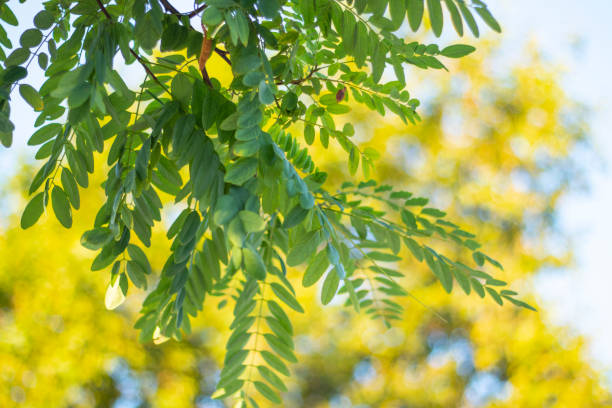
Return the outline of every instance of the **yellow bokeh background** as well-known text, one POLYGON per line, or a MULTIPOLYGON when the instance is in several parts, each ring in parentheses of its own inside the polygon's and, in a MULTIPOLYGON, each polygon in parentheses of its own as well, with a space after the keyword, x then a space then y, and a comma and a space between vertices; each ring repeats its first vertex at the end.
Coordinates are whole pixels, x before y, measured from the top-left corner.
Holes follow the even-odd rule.
MULTIPOLYGON (((553 219, 558 201, 581 171, 569 154, 587 139, 582 107, 570 101, 559 86, 557 70, 543 63, 535 52, 526 51, 524 64, 508 70, 504 78, 492 74, 488 61, 493 47, 484 45, 475 56, 448 66, 452 72, 409 73, 414 84, 430 81, 435 92, 419 110, 424 121, 408 126, 388 113, 383 119, 362 106, 352 105, 353 111, 339 120, 354 123, 357 143, 381 152, 374 178, 434 199, 433 203, 478 236, 486 251, 506 267, 498 276, 507 281, 532 303, 536 302, 530 280, 542 268, 559 267, 571 262, 571 250, 553 254, 545 244, 555 232, 553 219)), ((359 407, 452 407, 480 405, 495 407, 611 407, 612 400, 599 372, 586 360, 583 340, 547 323, 546 309, 535 313, 456 292, 448 296, 425 268, 409 259, 399 266, 406 276, 402 283, 421 303, 406 297, 404 319, 391 329, 338 304, 321 307, 318 288, 299 288, 301 270, 289 271, 306 314, 289 314, 294 319, 299 363, 291 367, 292 377, 288 380, 289 392, 282 394, 287 407, 335 407, 347 400, 359 407), (485 373, 496 378, 489 388, 501 387, 491 395, 477 389, 478 381, 485 373)), ((81 233, 90 228, 104 197, 98 186, 105 171, 101 168, 88 190, 82 191, 81 209, 74 214, 75 223, 70 231, 62 228, 50 213, 28 231, 19 230, 17 213, 8 220, 0 238, 0 407, 88 407, 93 406, 214 407, 211 396, 229 332, 231 308, 218 309, 219 299, 207 298, 204 312, 193 323, 193 333, 180 342, 170 341, 160 345, 140 344, 133 326, 145 293, 131 287, 127 301, 115 311, 104 310, 104 293, 110 278, 109 271, 92 272, 88 269, 94 254, 79 246, 81 233)), ((318 166, 327 172, 333 186, 348 177, 346 156, 333 140, 326 151, 316 141, 312 153, 318 166)), ((157 274, 168 253, 169 244, 163 232, 168 220, 157 228, 147 253, 157 274)), ((20 194, 25 191, 33 170, 26 167, 3 194, 20 194)), ((216 55, 208 63, 210 74, 228 84, 232 74, 216 55)), ((292 131, 304 145, 298 125, 292 131)))

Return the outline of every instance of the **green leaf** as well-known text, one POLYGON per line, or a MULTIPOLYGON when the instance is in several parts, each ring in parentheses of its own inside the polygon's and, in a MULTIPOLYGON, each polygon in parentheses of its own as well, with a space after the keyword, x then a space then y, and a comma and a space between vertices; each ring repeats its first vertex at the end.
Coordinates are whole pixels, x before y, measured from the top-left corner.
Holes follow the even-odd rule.
POLYGON ((329 304, 334 297, 337 292, 340 280, 338 275, 334 268, 328 272, 326 279, 323 284, 321 294, 321 301, 323 305, 329 304))
POLYGON ((215 224, 220 225, 224 225, 229 223, 238 213, 240 209, 239 203, 237 201, 234 197, 228 195, 224 195, 219 199, 215 208, 214 219, 215 224))
POLYGON ((171 91, 173 96, 175 100, 179 101, 183 106, 189 105, 193 91, 193 85, 191 81, 187 75, 182 73, 177 73, 174 77, 171 84, 171 91))
POLYGON ((394 255, 377 251, 370 251, 372 252, 368 252, 368 258, 369 258, 376 261, 387 262, 396 262, 401 260, 401 257, 394 255))
POLYGON ((262 259, 259 253, 248 247, 242 249, 242 256, 245 268, 246 273, 251 276, 259 280, 265 279, 266 275, 266 269, 262 259))
POLYGON ((277 371, 286 376, 291 375, 286 365, 277 356, 270 352, 264 349, 260 354, 266 363, 277 371))
POLYGON ((136 287, 143 289, 147 289, 146 273, 141 264, 135 261, 131 260, 127 262, 126 267, 127 273, 130 279, 136 287))
MULTIPOLYGON (((20 80, 27 76, 27 70, 20 66, 10 66, 8 59, 4 62, 7 67, 1 75, 2 80, 4 83, 11 84, 20 80)), ((26 58, 27 60, 27 55, 26 58)))
POLYGON ((211 398, 216 399, 223 399, 228 397, 232 395, 241 389, 243 385, 244 381, 237 379, 225 385, 225 387, 216 390, 211 396, 211 398))
POLYGON ((355 147, 352 147, 349 154, 349 172, 352 176, 353 175, 355 174, 358 168, 359 164, 359 153, 355 147))
MULTIPOLYGON (((117 245, 106 245, 102 250, 96 257, 92 263, 91 270, 94 271, 101 270, 112 264, 115 259, 118 255, 116 251, 117 245)), ((117 263, 114 264, 117 265, 117 263)))
POLYGON ((267 316, 265 319, 268 326, 277 336, 285 341, 288 345, 293 345, 291 337, 291 333, 288 332, 283 324, 276 318, 272 316, 267 316))
POLYGON ((14 127, 11 122, 6 119, 0 114, 0 127, 5 128, 11 128, 8 130, 4 130, 0 131, 0 143, 5 147, 11 147, 13 139, 13 133, 14 127))
POLYGON ((264 366, 258 366, 257 368, 262 377, 268 381, 272 385, 280 391, 282 392, 286 392, 287 388, 281 379, 281 378, 268 368, 264 366))
POLYGON ((236 330, 231 336, 226 345, 226 348, 228 351, 233 350, 241 350, 248 342, 252 334, 242 330, 236 330))
POLYGON ((287 256, 286 261, 289 266, 297 266, 307 261, 307 260, 317 248, 321 241, 321 236, 318 230, 315 230, 301 236, 293 245, 287 256))
POLYGON ((484 265, 485 261, 484 255, 480 252, 477 251, 472 254, 472 256, 477 265, 482 267, 484 265))
POLYGON ((52 123, 38 129, 30 138, 27 143, 28 145, 33 146, 41 144, 54 137, 58 135, 63 129, 61 125, 57 123, 52 123))
POLYGON ((187 217, 191 212, 190 208, 185 208, 178 216, 173 222, 168 230, 167 234, 166 234, 169 239, 172 239, 181 229, 187 217))
POLYGON ((243 78, 243 84, 249 87, 254 87, 259 85, 262 80, 264 80, 265 76, 264 72, 258 71, 249 71, 243 78))
POLYGON ((308 145, 312 145, 314 141, 315 137, 315 133, 314 126, 310 124, 307 124, 304 128, 304 137, 305 141, 308 145))
POLYGON ((391 21, 396 29, 400 27, 405 17, 407 9, 405 0, 389 0, 389 13, 391 17, 391 21))
POLYGON ((502 295, 502 297, 506 299, 515 305, 521 307, 525 308, 529 310, 537 312, 537 309, 530 305, 524 302, 513 298, 507 295, 502 295))
MULTIPOLYGON (((239 219, 235 217, 235 219, 231 221, 227 230, 227 237, 231 245, 237 249, 245 246, 245 241, 247 237, 243 227, 239 219)), ((232 254, 236 259, 232 262, 237 265, 240 263, 240 257, 235 257, 240 254, 236 249, 236 254, 232 254)), ((249 272, 253 272, 254 275, 258 276, 262 276, 265 274, 262 272, 256 272, 252 266, 249 270, 249 272)), ((250 266, 246 262, 249 259, 244 259, 245 265, 250 266)), ((242 254, 244 256, 246 252, 242 254)))
POLYGON ((489 287, 485 287, 486 290, 489 294, 495 301, 497 303, 501 306, 503 305, 503 303, 502 299, 498 293, 493 289, 489 287))
MULTIPOLYGON (((30 56, 30 52, 28 48, 17 48, 6 58, 5 63, 5 67, 20 65, 26 61, 30 56)), ((4 79, 7 83, 7 75, 8 74, 4 73, 4 79)))
POLYGON ((238 36, 240 41, 245 47, 248 45, 249 35, 249 26, 248 21, 246 17, 242 11, 238 9, 235 9, 235 15, 237 24, 238 36))
POLYGON ((280 9, 280 4, 278 0, 257 0, 257 6, 263 16, 267 18, 272 19, 276 17, 280 9))
POLYGON ((423 260, 423 252, 422 248, 417 242, 410 238, 404 237, 403 240, 405 244, 416 259, 420 262, 423 260))
POLYGON ((459 58, 467 55, 475 51, 477 49, 472 46, 460 44, 457 44, 446 47, 442 50, 441 50, 440 54, 446 57, 453 58, 459 58))
POLYGON ((313 285, 318 281, 329 266, 329 263, 326 251, 321 251, 317 254, 316 254, 310 262, 304 274, 303 278, 302 283, 304 287, 308 287, 313 285))
POLYGON ((283 227, 287 229, 293 228, 299 224, 305 219, 309 212, 310 211, 305 209, 299 204, 293 208, 285 218, 283 223, 283 227))
POLYGON ((239 40, 245 47, 248 45, 249 33, 249 27, 248 20, 240 9, 235 8, 230 10, 226 11, 225 16, 225 20, 229 28, 231 41, 233 45, 237 45, 239 40))
POLYGON ((258 159, 250 157, 252 158, 242 158, 235 161, 231 163, 227 166, 227 171, 224 178, 227 183, 235 184, 240 186, 250 179, 254 177, 257 171, 258 159))
POLYGON ((198 211, 191 211, 186 218, 184 223, 178 235, 178 240, 184 244, 186 244, 190 242, 194 239, 196 232, 200 225, 201 220, 198 211))
POLYGON ((116 278, 114 283, 110 283, 107 288, 105 296, 105 306, 108 310, 112 310, 116 308, 122 304, 125 300, 125 295, 122 290, 120 286, 120 278, 116 278))
MULTIPOLYGON (((386 63, 386 55, 387 51, 385 48, 384 43, 377 41, 375 47, 374 54, 371 59, 372 69, 372 77, 375 83, 378 83, 380 80, 384 71, 386 63)), ((414 1, 421 1, 421 4, 423 0, 411 0, 414 1)))
POLYGON ((254 381, 253 383, 256 389, 265 397, 269 400, 275 403, 280 404, 281 402, 279 395, 266 384, 262 382, 258 381, 254 381))
POLYGON ((453 25, 456 31, 459 36, 463 36, 463 25, 462 21, 461 16, 458 9, 453 0, 445 0, 445 3, 450 14, 453 25))
POLYGON ((42 40, 43 36, 41 31, 37 29, 26 29, 22 34, 20 38, 20 45, 24 48, 32 48, 38 46, 42 40))
POLYGON ((403 221, 407 228, 416 230, 418 228, 416 220, 416 218, 412 212, 408 210, 404 209, 401 211, 401 215, 402 221, 403 221))
POLYGON ((424 0, 407 0, 407 10, 408 18, 410 26, 413 31, 417 31, 420 26, 424 12, 424 0))
POLYGON ((438 37, 441 35, 443 26, 443 17, 441 5, 440 0, 427 0, 428 12, 434 34, 438 37))
POLYGON ((291 323, 288 317, 281 307, 273 300, 269 300, 267 304, 269 310, 278 320, 288 333, 293 334, 293 329, 291 323))
POLYGON ((66 193, 58 186, 54 186, 54 187, 51 193, 52 207, 56 216, 58 220, 64 227, 69 228, 72 226, 72 215, 68 197, 66 193))
POLYGON ((133 261, 138 262, 143 269, 147 275, 152 273, 152 269, 150 264, 145 254, 140 247, 133 244, 128 244, 127 250, 130 257, 133 261))
POLYGON ((479 37, 479 30, 475 20, 471 12, 467 6, 464 1, 460 1, 459 3, 458 1, 459 8, 464 19, 471 31, 475 37, 479 37))
POLYGON ((82 105, 90 98, 91 94, 91 85, 86 82, 82 82, 74 87, 70 93, 68 97, 68 103, 69 107, 73 109, 78 107, 82 105))
POLYGON ((0 18, 6 22, 11 25, 16 26, 18 25, 18 21, 15 15, 9 7, 8 7, 5 2, 2 7, 0 9, 0 18))
POLYGON ((264 219, 260 215, 250 211, 240 211, 239 216, 246 232, 250 233, 263 231, 266 225, 264 219))
POLYGON ((304 311, 295 297, 286 289, 278 283, 275 282, 270 284, 272 290, 278 298, 290 307, 299 313, 303 313, 304 311))
POLYGON ((49 29, 54 23, 55 19, 52 13, 48 11, 44 10, 36 14, 34 18, 34 24, 38 29, 43 30, 49 29))
POLYGON ((485 259, 492 265, 501 270, 503 270, 503 266, 497 261, 488 256, 489 255, 484 255, 485 259))
POLYGON ((319 98, 319 102, 324 105, 333 105, 338 103, 336 98, 336 94, 334 93, 326 93, 319 98))
POLYGON ((452 292, 453 282, 452 274, 449 267, 445 262, 441 260, 437 260, 438 267, 437 270, 439 271, 437 276, 446 292, 448 293, 452 292))
POLYGON ((216 7, 212 6, 209 6, 204 9, 201 18, 202 23, 207 25, 211 27, 216 25, 220 23, 223 19, 223 15, 220 10, 216 7))
POLYGON ((242 373, 246 370, 246 365, 238 363, 240 364, 233 364, 230 370, 227 366, 224 367, 219 381, 216 388, 222 388, 233 382, 237 380, 242 373))
POLYGON ((468 295, 471 293, 471 286, 468 277, 458 268, 452 268, 453 276, 454 274, 455 279, 464 292, 468 295))
POLYGON ((422 206, 426 205, 429 201, 427 198, 417 197, 416 198, 412 198, 405 201, 404 205, 409 206, 422 206))
POLYGON ((428 215, 434 217, 440 218, 445 216, 447 214, 446 213, 437 209, 433 208, 424 208, 423 210, 422 208, 421 214, 428 215))
POLYGON ((99 227, 94 229, 87 231, 82 235, 80 242, 82 246, 88 249, 93 250, 97 250, 103 247, 113 239, 113 232, 108 228, 103 227, 99 227))
POLYGON ((32 198, 25 208, 21 218, 21 228, 26 229, 34 225, 38 220, 44 211, 44 192, 41 192, 32 198))
POLYGON ((268 105, 274 102, 274 95, 270 87, 265 80, 261 80, 259 83, 259 99, 262 104, 267 105, 268 105))
POLYGON ((264 334, 264 338, 273 351, 286 360, 293 363, 298 362, 291 348, 283 342, 276 336, 269 333, 264 334))
POLYGON ((507 284, 506 282, 501 280, 495 279, 487 279, 486 282, 487 285, 496 286, 506 286, 507 284))
POLYGON ((74 177, 67 167, 62 168, 61 179, 62 186, 64 190, 67 194, 71 204, 75 209, 79 209, 80 205, 80 197, 78 187, 76 181, 74 177))
POLYGON ((354 38, 355 33, 356 21, 354 15, 349 10, 345 9, 343 16, 342 28, 343 28, 341 33, 344 44, 349 48, 354 47, 355 43, 355 36, 354 38))
POLYGON ((25 84, 21 84, 19 87, 19 91, 24 100, 36 111, 40 111, 44 109, 44 104, 42 98, 36 89, 29 85, 25 84))
POLYGON ((475 292, 482 298, 484 298, 485 294, 485 292, 484 288, 480 282, 477 279, 473 278, 469 278, 471 283, 471 285, 475 292))
POLYGON ((480 16, 486 24, 496 32, 501 33, 501 28, 499 24, 490 12, 485 4, 480 0, 473 0, 474 7, 480 16))

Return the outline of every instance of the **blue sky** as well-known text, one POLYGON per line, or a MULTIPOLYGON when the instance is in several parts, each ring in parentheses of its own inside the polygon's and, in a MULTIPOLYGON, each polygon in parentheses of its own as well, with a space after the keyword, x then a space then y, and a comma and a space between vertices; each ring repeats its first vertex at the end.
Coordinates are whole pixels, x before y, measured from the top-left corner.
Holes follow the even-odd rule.
MULTIPOLYGON (((608 256, 612 243, 607 232, 612 231, 612 217, 608 214, 612 204, 612 172, 604 165, 612 160, 612 141, 607 131, 612 117, 612 104, 608 98, 612 93, 612 82, 609 77, 612 60, 612 3, 608 0, 589 0, 582 2, 571 0, 488 0, 488 4, 502 25, 504 31, 502 36, 505 58, 514 62, 520 62, 526 42, 534 40, 548 60, 564 67, 563 84, 569 96, 587 104, 593 111, 591 126, 592 142, 602 161, 585 163, 591 190, 586 193, 574 192, 563 200, 560 212, 560 223, 564 232, 573 238, 577 264, 567 270, 542 272, 536 280, 536 288, 547 308, 546 316, 552 323, 566 325, 576 332, 588 336, 591 346, 591 358, 594 364, 609 371, 612 385, 612 327, 609 323, 610 296, 608 287, 612 287, 612 272, 609 267, 608 256)), ((0 150, 0 172, 5 175, 15 170, 20 157, 33 156, 34 151, 24 145, 33 130, 32 123, 34 118, 28 106, 16 95, 13 102, 13 120, 17 125, 15 146, 10 151, 0 150)), ((0 217, 17 208, 17 202, 4 199, 0 209, 0 217)), ((28 21, 31 7, 20 5, 19 20, 28 21)), ((35 86, 43 79, 39 72, 28 81, 35 86)), ((12 37, 16 38, 17 30, 11 30, 12 37)), ((176 1, 177 6, 184 2, 176 1)))
MULTIPOLYGON (((588 105, 594 114, 590 123, 593 148, 601 160, 582 164, 586 168, 590 190, 585 193, 576 192, 563 199, 560 211, 560 223, 565 234, 571 237, 576 257, 576 264, 567 270, 542 272, 536 281, 536 287, 548 308, 549 317, 554 323, 567 325, 590 338, 591 348, 590 355, 594 363, 612 373, 612 329, 609 317, 611 303, 609 289, 612 285, 612 272, 608 258, 612 244, 609 233, 612 229, 612 218, 609 211, 612 207, 612 173, 606 164, 612 162, 612 140, 608 131, 612 118, 612 82, 609 77, 612 60, 612 24, 612 2, 605 0, 590 0, 583 2, 564 0, 514 0, 488 3, 503 24, 505 43, 516 44, 533 40, 550 60, 564 68, 563 85, 568 95, 588 105), (574 44, 580 44, 579 52, 575 51, 574 44)), ((509 58, 520 58, 520 47, 509 47, 506 52, 517 54, 509 58)))

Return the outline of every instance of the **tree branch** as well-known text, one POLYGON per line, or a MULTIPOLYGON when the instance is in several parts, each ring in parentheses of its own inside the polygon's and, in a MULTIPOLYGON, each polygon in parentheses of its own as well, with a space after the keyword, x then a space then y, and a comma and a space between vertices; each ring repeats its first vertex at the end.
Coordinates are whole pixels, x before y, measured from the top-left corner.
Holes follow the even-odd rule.
POLYGON ((298 85, 312 78, 313 75, 325 67, 319 67, 315 65, 315 66, 310 72, 307 76, 304 77, 299 79, 295 79, 287 82, 280 81, 276 82, 276 85, 287 85, 289 84, 298 85))
POLYGON ((147 74, 153 78, 162 88, 166 90, 166 92, 171 93, 168 89, 157 77, 151 70, 148 66, 146 62, 136 51, 131 48, 130 49, 131 53, 141 65, 145 70, 147 74))
POLYGON ((167 11, 173 14, 178 15, 182 15, 182 13, 171 4, 170 4, 168 0, 160 0, 160 1, 166 10, 167 11))
POLYGON ((206 8, 207 6, 208 5, 204 4, 190 12, 186 13, 182 13, 177 9, 167 0, 160 0, 160 1, 166 10, 168 12, 174 15, 181 16, 186 16, 190 18, 193 18, 206 8))
POLYGON ((205 4, 201 6, 186 15, 190 18, 194 17, 197 15, 207 7, 207 5, 205 4))
POLYGON ((225 61, 231 66, 232 64, 230 60, 227 56, 228 52, 220 49, 219 48, 215 48, 214 51, 225 61))
POLYGON ((111 15, 108 12, 103 4, 101 0, 96 0, 101 10, 106 17, 108 19, 112 21, 113 20, 111 15))

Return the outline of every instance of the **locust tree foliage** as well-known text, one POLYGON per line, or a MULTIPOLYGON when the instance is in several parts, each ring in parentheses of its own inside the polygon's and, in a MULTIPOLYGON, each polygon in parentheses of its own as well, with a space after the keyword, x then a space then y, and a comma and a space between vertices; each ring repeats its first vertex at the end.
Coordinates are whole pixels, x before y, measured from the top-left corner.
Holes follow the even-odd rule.
POLYGON ((190 320, 215 299, 234 308, 227 351, 215 398, 236 397, 239 406, 256 406, 253 392, 279 404, 291 363, 295 362, 292 322, 286 311, 305 312, 296 298, 294 285, 319 286, 321 303, 328 304, 335 298, 389 326, 403 315, 398 298, 410 295, 401 285, 400 252, 426 264, 448 293, 456 284, 463 292, 531 309, 485 269, 502 265, 481 251, 475 236, 445 218, 445 212, 427 206, 429 200, 373 181, 347 182, 334 192, 326 187, 326 174, 318 168, 310 146, 337 144, 345 151, 349 172, 369 178, 379 153, 370 148, 363 149, 353 141, 354 129, 351 123, 337 124, 350 109, 348 102, 363 104, 380 116, 395 114, 408 124, 418 122, 418 103, 405 88, 407 68, 446 69, 444 61, 469 55, 475 48, 461 44, 425 44, 404 39, 428 20, 435 35, 440 37, 444 25, 451 25, 460 37, 468 30, 478 38, 478 21, 499 32, 498 24, 482 0, 218 0, 196 1, 191 10, 181 11, 168 0, 50 0, 41 4, 33 2, 31 20, 18 21, 6 0, 0 7, 0 141, 10 147, 14 127, 9 105, 18 92, 38 115, 28 145, 39 146, 35 158, 44 162, 32 180, 21 222, 23 229, 33 226, 43 213, 52 211, 63 226, 71 228, 73 212, 80 207, 79 190, 87 187, 95 167, 109 169, 102 187, 107 198, 96 217, 92 229, 82 235, 82 245, 97 252, 91 270, 110 270, 106 307, 115 308, 124 300, 130 285, 149 290, 136 325, 143 341, 177 339, 190 332, 190 320), (154 277, 143 248, 150 246, 152 226, 161 221, 162 193, 184 208, 166 233, 173 245, 160 275, 154 277), (224 87, 206 67, 211 54, 220 55, 234 79, 224 87), (117 70, 117 60, 143 67, 139 86, 130 88, 117 70), (37 64, 47 77, 39 90, 28 84, 28 72, 37 64), (5 30, 6 24, 22 28, 19 44, 12 44, 5 30), (300 282, 287 278, 288 266, 302 271, 300 282))

